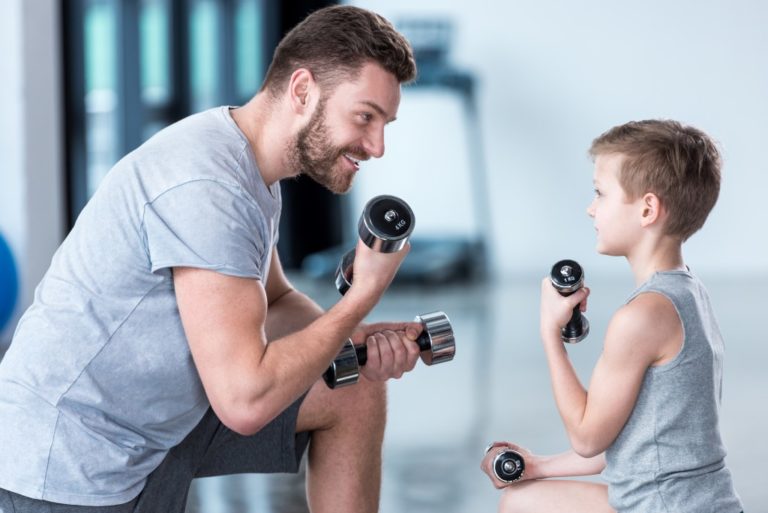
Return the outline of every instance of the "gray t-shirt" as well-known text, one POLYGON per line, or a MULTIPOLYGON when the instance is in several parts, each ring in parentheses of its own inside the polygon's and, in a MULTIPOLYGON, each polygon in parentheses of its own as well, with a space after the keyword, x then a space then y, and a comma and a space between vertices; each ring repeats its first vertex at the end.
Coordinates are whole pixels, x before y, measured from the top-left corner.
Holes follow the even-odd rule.
POLYGON ((226 106, 191 116, 163 130, 115 165, 81 214, 71 232, 55 254, 50 267, 36 291, 33 304, 20 320, 12 343, 0 367, 0 487, 33 498, 62 503, 97 506, 119 504, 132 500, 142 490, 146 476, 158 466, 170 448, 179 443, 199 422, 209 405, 187 344, 176 303, 171 268, 184 265, 266 282, 272 249, 276 241, 281 200, 278 182, 268 188, 262 179, 247 140, 232 119, 226 106))
POLYGON ((666 364, 649 368, 646 372, 634 409, 618 437, 606 452, 606 467, 602 474, 609 485, 609 503, 620 513, 738 513, 743 509, 734 489, 730 472, 723 461, 726 453, 719 431, 719 412, 722 384, 723 341, 705 288, 695 276, 685 271, 657 272, 633 293, 628 302, 642 292, 654 292, 662 294, 672 302, 681 320, 684 336, 682 349, 676 357, 666 364))

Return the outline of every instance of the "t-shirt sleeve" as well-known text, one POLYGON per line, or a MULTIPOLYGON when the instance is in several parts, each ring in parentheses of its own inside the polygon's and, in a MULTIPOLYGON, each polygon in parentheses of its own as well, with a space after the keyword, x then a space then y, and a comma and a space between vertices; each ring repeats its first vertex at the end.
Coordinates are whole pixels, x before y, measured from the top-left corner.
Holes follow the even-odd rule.
POLYGON ((145 205, 142 225, 152 272, 172 267, 191 267, 208 269, 234 276, 264 279, 273 242, 272 220, 266 218, 256 202, 236 185, 210 180, 197 180, 175 186, 145 205))

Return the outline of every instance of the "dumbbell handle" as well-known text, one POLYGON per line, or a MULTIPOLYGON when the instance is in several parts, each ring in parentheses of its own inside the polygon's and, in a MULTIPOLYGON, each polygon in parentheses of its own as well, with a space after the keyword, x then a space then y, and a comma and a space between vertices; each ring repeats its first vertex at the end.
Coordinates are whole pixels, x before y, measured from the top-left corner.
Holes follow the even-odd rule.
MULTIPOLYGON (((577 304, 573 309, 571 318, 563 329, 564 333, 577 333, 581 329, 582 325, 582 314, 580 310, 580 305, 577 304)), ((568 293, 559 292, 561 295, 565 297, 572 295, 576 291, 568 293)))
MULTIPOLYGON (((355 350, 358 362, 360 366, 364 366, 367 362, 367 345, 366 344, 355 346, 355 350)), ((416 342, 418 344, 420 351, 425 351, 430 349, 430 345, 429 336, 426 332, 422 332, 417 339, 416 342)))
MULTIPOLYGON (((550 275, 550 280, 560 295, 566 297, 571 295, 580 289, 583 285, 584 273, 582 268, 575 260, 566 259, 557 262, 552 268, 550 275)), ((561 339, 567 343, 577 343, 584 339, 589 333, 589 322, 586 317, 582 315, 578 304, 572 309, 572 314, 568 322, 561 330, 561 339)))
MULTIPOLYGON (((445 313, 438 311, 417 316, 415 322, 421 323, 423 329, 416 341, 421 351, 421 360, 427 365, 432 365, 449 361, 453 359, 455 354, 455 342, 453 330, 450 321, 445 313)), ((344 344, 336 357, 323 375, 323 378, 330 388, 341 387, 357 383, 359 375, 359 368, 367 363, 367 345, 354 346, 351 339, 344 344)))

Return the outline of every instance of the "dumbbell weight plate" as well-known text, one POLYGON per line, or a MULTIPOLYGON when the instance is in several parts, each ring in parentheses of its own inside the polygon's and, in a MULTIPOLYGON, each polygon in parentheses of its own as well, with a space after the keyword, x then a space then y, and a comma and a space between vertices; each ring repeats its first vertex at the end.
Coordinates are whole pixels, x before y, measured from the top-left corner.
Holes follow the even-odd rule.
POLYGON ((584 275, 582 267, 576 261, 565 259, 557 262, 552 268, 550 275, 550 279, 554 287, 563 295, 567 295, 571 294, 580 288, 583 284, 584 275))
POLYGON ((521 454, 511 449, 507 449, 499 453, 494 459, 492 464, 493 472, 498 479, 504 482, 510 483, 518 480, 522 478, 525 470, 525 463, 521 454))
POLYGON ((455 341, 453 329, 449 319, 445 313, 438 311, 417 316, 414 320, 422 324, 424 329, 418 340, 419 346, 422 351, 421 356, 422 361, 427 365, 437 364, 450 361, 454 358, 455 352, 455 341))
MULTIPOLYGON (((358 233, 360 238, 367 246, 376 251, 384 253, 390 253, 399 251, 404 247, 414 227, 415 219, 413 212, 406 202, 394 196, 382 195, 373 198, 366 204, 358 222, 358 233)), ((353 278, 353 266, 355 255, 354 247, 342 256, 335 274, 335 284, 338 291, 343 295, 350 289, 353 278)))
POLYGON ((383 195, 372 198, 366 205, 358 223, 358 235, 367 246, 376 251, 384 253, 392 253, 401 250, 405 245, 414 228, 415 220, 413 212, 406 202, 394 196, 383 195))
POLYGON ((357 383, 359 379, 359 365, 356 349, 351 340, 347 339, 339 353, 323 375, 323 378, 327 385, 332 389, 357 383))

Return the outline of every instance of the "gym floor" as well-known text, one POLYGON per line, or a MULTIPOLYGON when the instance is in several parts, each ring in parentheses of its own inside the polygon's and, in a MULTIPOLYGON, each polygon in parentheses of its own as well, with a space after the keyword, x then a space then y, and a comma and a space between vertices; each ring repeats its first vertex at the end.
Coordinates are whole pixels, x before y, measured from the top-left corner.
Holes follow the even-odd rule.
MULTIPOLYGON (((419 362, 415 371, 390 384, 388 428, 385 441, 381 513, 413 512, 472 513, 496 511, 498 494, 478 467, 485 445, 492 440, 511 440, 541 454, 567 450, 567 440, 552 398, 545 362, 538 338, 538 304, 540 276, 526 276, 478 286, 392 286, 369 320, 408 320, 421 313, 443 309, 451 319, 457 340, 457 356, 452 362, 428 368, 419 362)), ((768 413, 766 409, 768 345, 763 341, 768 275, 756 278, 700 275, 709 289, 726 343, 724 387, 721 427, 736 485, 748 513, 768 513, 768 494, 762 462, 768 461, 768 413)), ((245 475, 195 480, 191 489, 188 511, 204 513, 306 513, 301 481, 292 475, 264 476, 245 475)), ((612 312, 634 288, 629 274, 611 279, 597 277, 588 283, 592 291, 588 314, 592 332, 586 340, 568 350, 585 384, 601 347, 605 326, 612 312)), ((337 299, 332 285, 290 277, 295 285, 327 308, 337 299)))

